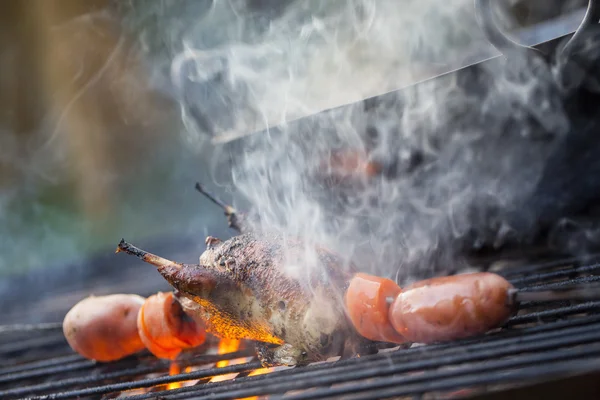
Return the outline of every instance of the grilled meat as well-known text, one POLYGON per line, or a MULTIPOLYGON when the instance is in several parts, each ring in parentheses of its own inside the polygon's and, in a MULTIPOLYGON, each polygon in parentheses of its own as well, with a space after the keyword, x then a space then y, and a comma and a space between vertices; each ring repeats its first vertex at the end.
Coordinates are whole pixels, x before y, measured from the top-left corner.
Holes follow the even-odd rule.
MULTIPOLYGON (((211 237, 206 238, 207 249, 200 257, 198 265, 176 263, 143 251, 121 240, 117 252, 124 251, 156 266, 165 279, 179 291, 178 295, 193 301, 207 324, 208 331, 221 338, 254 340, 260 342, 258 354, 264 365, 300 365, 342 355, 345 349, 356 353, 367 341, 359 336, 353 328, 344 311, 343 294, 351 277, 350 272, 343 269, 341 258, 322 248, 316 248, 314 259, 307 262, 305 248, 300 241, 284 241, 279 237, 258 238, 252 234, 244 234, 224 241, 211 237), (268 345, 279 345, 275 349, 268 345)), ((187 302, 182 302, 187 311, 194 308, 187 302)))

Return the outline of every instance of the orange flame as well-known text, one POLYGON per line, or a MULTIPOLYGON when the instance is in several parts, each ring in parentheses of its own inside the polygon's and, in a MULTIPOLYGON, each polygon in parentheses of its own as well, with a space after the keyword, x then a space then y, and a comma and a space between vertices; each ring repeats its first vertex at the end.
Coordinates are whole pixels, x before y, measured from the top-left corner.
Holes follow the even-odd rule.
MULTIPOLYGON (((221 339, 218 346, 218 354, 221 355, 233 352, 239 349, 240 345, 240 340, 236 339, 221 339)), ((211 378, 210 382, 218 382, 227 380, 235 378, 237 375, 237 373, 228 374, 215 376, 211 378)), ((230 360, 222 360, 217 362, 216 367, 221 368, 226 366, 230 364, 230 360)))
MULTIPOLYGON (((172 361, 170 365, 169 374, 170 376, 180 374, 181 370, 179 366, 176 362, 172 361)), ((182 386, 181 382, 173 382, 167 384, 167 390, 178 389, 176 388, 181 388, 182 386)))
MULTIPOLYGON (((259 368, 249 373, 248 376, 255 376, 269 373, 273 371, 275 369, 273 368, 259 368)), ((259 397, 257 396, 252 396, 254 397, 249 397, 241 399, 239 400, 259 400, 259 397)))
POLYGON ((250 375, 247 376, 254 376, 266 374, 271 372, 275 369, 273 368, 261 368, 255 370, 248 374, 250 375))

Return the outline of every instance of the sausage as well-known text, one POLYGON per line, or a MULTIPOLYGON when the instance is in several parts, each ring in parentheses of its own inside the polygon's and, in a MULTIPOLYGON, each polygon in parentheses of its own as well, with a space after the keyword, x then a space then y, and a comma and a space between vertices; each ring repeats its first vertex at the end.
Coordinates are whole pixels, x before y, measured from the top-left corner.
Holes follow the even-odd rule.
POLYGON ((387 298, 392 297, 396 298, 401 292, 401 288, 394 282, 388 279, 378 277, 362 273, 358 273, 352 279, 346 292, 345 298, 346 310, 351 321, 360 335, 370 340, 397 343, 401 343, 405 342, 402 336, 396 332, 389 319, 387 298))
POLYGON ((82 356, 89 359, 103 362, 114 361, 138 352, 145 348, 139 336, 136 321, 138 312, 144 303, 144 298, 140 296, 131 294, 115 294, 104 296, 90 296, 77 303, 66 315, 63 321, 63 332, 70 347, 82 356))
POLYGON ((427 343, 454 340, 484 333, 503 324, 512 315, 513 307, 509 305, 509 290, 514 287, 502 277, 491 273, 474 273, 447 277, 435 278, 418 282, 404 289, 393 302, 389 310, 389 317, 393 326, 408 342, 427 343))
POLYGON ((382 173, 383 167, 377 162, 369 159, 368 154, 360 150, 350 149, 333 151, 330 156, 319 164, 318 174, 332 183, 338 184, 344 181, 352 181, 372 178, 382 173))
POLYGON ((141 340, 148 350, 158 358, 174 360, 183 349, 197 347, 204 343, 206 336, 205 327, 198 319, 194 319, 185 313, 180 303, 174 298, 173 293, 160 292, 147 298, 139 312, 137 319, 137 327, 141 340))

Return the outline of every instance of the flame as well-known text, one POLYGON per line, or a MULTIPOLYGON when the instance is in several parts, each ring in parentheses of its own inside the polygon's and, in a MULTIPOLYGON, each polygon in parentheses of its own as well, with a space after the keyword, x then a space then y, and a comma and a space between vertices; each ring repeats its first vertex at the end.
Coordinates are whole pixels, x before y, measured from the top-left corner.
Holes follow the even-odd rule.
MULTIPOLYGON (((240 340, 236 339, 221 339, 218 346, 218 354, 221 355, 229 353, 234 352, 239 349, 240 345, 240 340)), ((215 376, 211 378, 210 382, 218 382, 227 380, 235 378, 237 375, 237 373, 230 374, 222 375, 215 376)), ((217 362, 216 367, 221 368, 226 366, 230 364, 230 360, 222 360, 217 362)))
MULTIPOLYGON (((248 376, 255 376, 269 373, 275 370, 273 369, 275 368, 259 368, 249 373, 248 376)), ((259 396, 252 396, 254 397, 249 397, 238 400, 259 400, 259 396)))
POLYGON ((253 376, 265 374, 272 372, 275 369, 273 368, 261 368, 255 370, 248 374, 250 375, 247 376, 253 376))
MULTIPOLYGON (((220 355, 233 352, 239 349, 240 345, 240 340, 225 339, 221 339, 218 346, 218 354, 220 355)), ((246 358, 241 358, 243 359, 230 361, 228 360, 221 360, 215 365, 220 368, 233 364, 250 361, 246 358)), ((219 382, 235 378, 239 374, 235 373, 230 374, 215 376, 209 382, 219 382)), ((271 368, 259 368, 249 373, 248 376, 252 376, 264 374, 271 372, 275 369, 271 368)), ((244 398, 238 400, 259 400, 258 396, 244 398)))
MULTIPOLYGON (((181 370, 179 366, 175 361, 171 362, 169 372, 169 376, 180 374, 181 370)), ((167 384, 167 389, 170 390, 175 389, 183 387, 182 386, 181 382, 174 382, 167 384)))

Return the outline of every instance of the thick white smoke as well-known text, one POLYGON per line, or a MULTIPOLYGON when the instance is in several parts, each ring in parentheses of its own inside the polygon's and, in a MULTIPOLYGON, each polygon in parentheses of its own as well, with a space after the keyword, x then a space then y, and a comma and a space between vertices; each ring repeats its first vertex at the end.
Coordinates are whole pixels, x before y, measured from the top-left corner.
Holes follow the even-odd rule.
POLYGON ((215 169, 228 168, 233 159, 234 186, 253 206, 259 223, 254 228, 303 237, 310 242, 324 245, 355 261, 362 269, 393 277, 454 269, 462 260, 456 258, 460 246, 499 245, 522 232, 514 224, 519 205, 533 189, 553 142, 545 139, 563 135, 569 127, 548 65, 525 54, 477 68, 467 73, 446 76, 370 102, 356 104, 296 122, 299 117, 389 91, 472 60, 488 57, 495 52, 482 38, 473 16, 473 1, 394 0, 306 1, 292 2, 266 23, 243 1, 216 1, 203 17, 205 21, 233 16, 218 47, 206 47, 202 28, 186 32, 182 51, 174 57, 171 71, 174 82, 179 86, 183 116, 189 127, 188 140, 203 143, 208 133, 214 142, 279 125, 244 139, 241 145, 215 154, 215 169), (349 150, 365 154, 384 169, 384 175, 333 185, 326 178, 333 152, 349 150))

